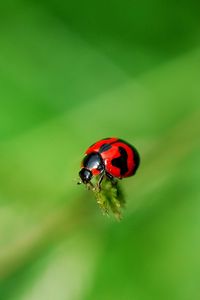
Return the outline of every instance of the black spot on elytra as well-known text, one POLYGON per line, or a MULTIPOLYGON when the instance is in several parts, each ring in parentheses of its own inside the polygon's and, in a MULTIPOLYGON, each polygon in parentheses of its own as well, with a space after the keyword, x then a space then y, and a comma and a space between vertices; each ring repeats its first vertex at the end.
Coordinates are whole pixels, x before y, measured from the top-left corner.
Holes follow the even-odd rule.
POLYGON ((130 144, 125 141, 121 139, 117 140, 119 141, 126 144, 131 149, 133 153, 133 158, 135 166, 134 167, 132 171, 132 174, 130 175, 134 175, 138 168, 140 164, 140 157, 138 152, 136 148, 130 144))
POLYGON ((119 146, 119 148, 120 156, 116 158, 112 159, 111 164, 112 162, 112 165, 120 169, 120 174, 121 176, 125 174, 128 170, 127 161, 128 156, 126 150, 122 147, 119 146))
POLYGON ((100 147, 99 152, 100 153, 102 153, 108 150, 112 147, 110 144, 104 144, 100 147))

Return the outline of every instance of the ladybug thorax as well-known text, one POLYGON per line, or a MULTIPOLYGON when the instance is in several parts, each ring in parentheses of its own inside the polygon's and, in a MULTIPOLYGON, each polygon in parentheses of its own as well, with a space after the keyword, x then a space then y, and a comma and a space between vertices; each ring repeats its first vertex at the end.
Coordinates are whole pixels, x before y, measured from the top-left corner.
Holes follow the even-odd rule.
POLYGON ((91 152, 91 153, 86 155, 83 160, 82 164, 82 168, 83 167, 91 171, 93 175, 97 175, 104 170, 105 167, 104 162, 100 154, 96 152, 91 152))

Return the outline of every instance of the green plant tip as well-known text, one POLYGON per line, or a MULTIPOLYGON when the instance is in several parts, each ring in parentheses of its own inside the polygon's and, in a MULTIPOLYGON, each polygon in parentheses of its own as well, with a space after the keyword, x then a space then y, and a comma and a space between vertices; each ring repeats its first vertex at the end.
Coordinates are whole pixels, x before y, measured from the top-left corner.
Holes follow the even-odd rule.
POLYGON ((103 214, 110 215, 110 212, 113 213, 116 219, 119 220, 123 217, 121 211, 123 207, 124 209, 125 204, 125 200, 118 181, 117 180, 113 181, 110 180, 105 177, 102 182, 100 190, 96 189, 93 190, 94 193, 98 204, 103 213, 103 214))

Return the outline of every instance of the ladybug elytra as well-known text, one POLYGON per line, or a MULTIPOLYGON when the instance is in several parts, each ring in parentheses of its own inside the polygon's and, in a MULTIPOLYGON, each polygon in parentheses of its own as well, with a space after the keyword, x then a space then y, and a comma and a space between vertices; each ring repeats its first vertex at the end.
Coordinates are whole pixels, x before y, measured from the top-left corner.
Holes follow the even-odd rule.
POLYGON ((111 180, 115 178, 121 179, 127 177, 134 175, 138 167, 140 162, 140 158, 137 150, 133 146, 121 139, 112 137, 113 138, 106 138, 99 141, 90 146, 86 151, 81 165, 81 169, 79 175, 81 180, 79 183, 89 184, 92 188, 94 186, 91 182, 93 176, 99 176, 98 184, 97 185, 99 189, 102 181, 105 176, 111 180))

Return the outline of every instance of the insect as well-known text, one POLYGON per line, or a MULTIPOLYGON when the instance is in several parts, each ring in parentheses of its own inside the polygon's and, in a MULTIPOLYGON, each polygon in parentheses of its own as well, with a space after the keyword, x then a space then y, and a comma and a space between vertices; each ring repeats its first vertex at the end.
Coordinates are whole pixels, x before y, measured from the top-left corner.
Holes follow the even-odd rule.
POLYGON ((120 179, 128 177, 134 175, 140 163, 140 158, 136 148, 123 140, 118 138, 113 137, 111 138, 106 138, 99 141, 90 146, 86 151, 83 159, 81 165, 81 169, 79 175, 81 180, 77 183, 79 184, 83 183, 94 189, 95 187, 91 181, 94 176, 99 176, 98 180, 97 187, 100 191, 102 181, 105 176, 112 181, 116 178, 120 179))

